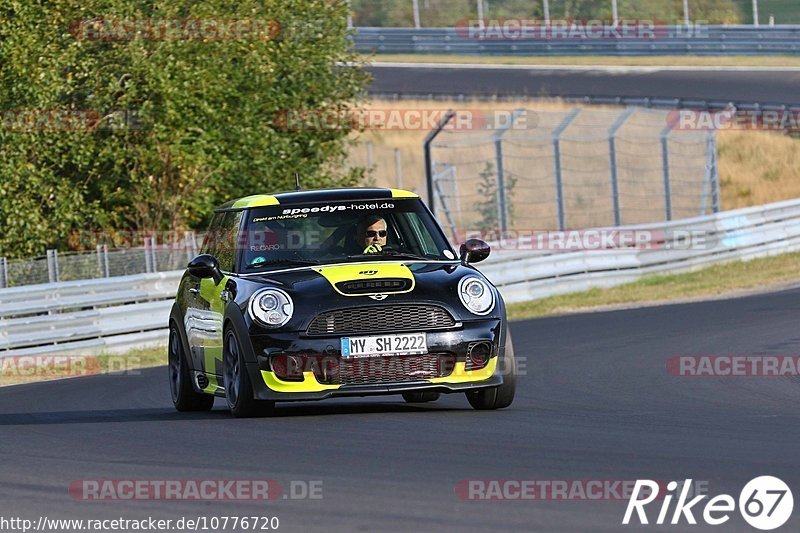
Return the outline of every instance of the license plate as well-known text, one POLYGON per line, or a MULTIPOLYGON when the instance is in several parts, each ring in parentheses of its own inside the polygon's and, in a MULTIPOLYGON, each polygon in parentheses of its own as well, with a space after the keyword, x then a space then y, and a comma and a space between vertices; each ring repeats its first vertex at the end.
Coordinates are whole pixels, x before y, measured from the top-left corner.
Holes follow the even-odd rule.
POLYGON ((356 337, 341 337, 341 349, 342 357, 362 357, 392 355, 405 355, 426 354, 428 351, 425 333, 415 333, 411 334, 392 334, 376 336, 356 337))

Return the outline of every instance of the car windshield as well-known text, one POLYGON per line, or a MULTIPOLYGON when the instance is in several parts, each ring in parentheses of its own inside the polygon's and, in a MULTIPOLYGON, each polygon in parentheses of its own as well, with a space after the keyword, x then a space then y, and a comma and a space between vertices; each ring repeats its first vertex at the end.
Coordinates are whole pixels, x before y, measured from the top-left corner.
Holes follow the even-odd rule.
POLYGON ((454 260, 456 256, 440 229, 420 200, 416 199, 381 201, 353 201, 253 208, 245 214, 247 218, 240 240, 240 270, 245 273, 286 267, 372 260, 412 259, 427 260, 454 260))

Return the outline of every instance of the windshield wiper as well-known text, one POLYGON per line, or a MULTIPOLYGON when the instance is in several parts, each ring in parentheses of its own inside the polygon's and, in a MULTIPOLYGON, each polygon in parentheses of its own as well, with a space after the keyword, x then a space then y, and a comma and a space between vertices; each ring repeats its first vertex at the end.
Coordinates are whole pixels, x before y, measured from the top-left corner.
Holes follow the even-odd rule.
POLYGON ((297 258, 294 259, 286 258, 284 259, 276 259, 270 260, 248 265, 244 268, 248 270, 274 265, 294 264, 299 265, 318 265, 322 263, 318 260, 297 258))

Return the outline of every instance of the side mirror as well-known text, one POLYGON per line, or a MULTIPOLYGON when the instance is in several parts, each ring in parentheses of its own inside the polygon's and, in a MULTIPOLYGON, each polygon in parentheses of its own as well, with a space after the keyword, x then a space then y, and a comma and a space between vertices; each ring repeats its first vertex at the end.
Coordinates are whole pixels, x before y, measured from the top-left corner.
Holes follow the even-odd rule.
POLYGON ((470 239, 461 245, 460 250, 460 258, 463 264, 473 263, 477 263, 486 259, 490 254, 490 246, 485 242, 479 239, 470 239))
POLYGON ((196 257, 188 264, 187 268, 190 275, 201 279, 212 278, 215 284, 219 284, 224 277, 219 267, 218 260, 213 256, 208 254, 204 254, 196 257))

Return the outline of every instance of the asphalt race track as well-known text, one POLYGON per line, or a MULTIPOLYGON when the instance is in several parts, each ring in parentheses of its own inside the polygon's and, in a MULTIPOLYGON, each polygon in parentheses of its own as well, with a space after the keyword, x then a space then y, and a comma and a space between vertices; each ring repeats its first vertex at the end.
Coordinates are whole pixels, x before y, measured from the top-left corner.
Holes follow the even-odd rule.
POLYGON ((716 69, 707 68, 679 69, 652 67, 636 67, 609 69, 595 68, 480 68, 465 66, 439 66, 431 68, 411 64, 403 66, 370 66, 367 70, 375 77, 369 92, 374 94, 427 95, 441 96, 450 95, 479 96, 485 95, 543 97, 624 97, 696 100, 714 102, 741 102, 784 105, 800 104, 800 69, 716 69))
MULTIPOLYGON (((445 397, 435 404, 408 406, 398 397, 341 400, 280 406, 276 418, 233 420, 218 399, 215 411, 203 414, 178 414, 170 405, 165 368, 149 369, 136 376, 100 376, 0 388, 0 450, 4 482, 0 489, 7 513, 30 518, 177 518, 183 516, 279 516, 281 531, 699 531, 753 531, 736 511, 725 526, 621 526, 626 501, 461 501, 454 486, 463 479, 526 480, 681 480, 688 478, 707 481, 710 495, 738 493, 749 479, 765 474, 779 476, 799 493, 800 380, 780 377, 745 378, 671 377, 664 365, 670 356, 697 354, 800 354, 800 288, 782 292, 736 299, 549 318, 513 323, 517 355, 526 357, 515 403, 507 411, 474 412, 461 395, 445 397), (262 502, 80 501, 68 495, 70 482, 84 479, 254 479, 323 481, 323 499, 262 502)), ((800 530, 798 510, 781 531, 800 530)), ((657 507, 649 509, 651 522, 657 514, 657 507)))

